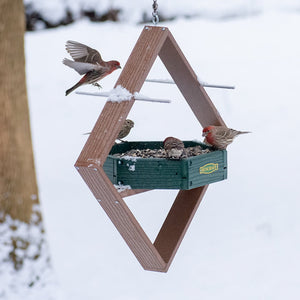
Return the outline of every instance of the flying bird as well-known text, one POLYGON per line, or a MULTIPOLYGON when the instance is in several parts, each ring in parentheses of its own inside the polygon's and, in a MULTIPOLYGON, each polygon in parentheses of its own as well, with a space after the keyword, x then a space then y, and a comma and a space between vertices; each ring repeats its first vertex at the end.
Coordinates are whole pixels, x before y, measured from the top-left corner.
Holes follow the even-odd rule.
POLYGON ((106 62, 102 60, 100 53, 96 50, 78 42, 70 40, 66 42, 66 49, 73 59, 73 60, 68 59, 64 57, 63 64, 73 69, 81 75, 84 75, 79 82, 78 82, 72 87, 66 91, 66 96, 74 90, 80 86, 86 84, 92 84, 101 87, 97 82, 113 72, 115 70, 121 68, 120 63, 114 60, 106 62))
POLYGON ((205 127, 202 134, 205 138, 204 143, 208 144, 216 148, 217 149, 222 150, 226 149, 228 145, 232 143, 235 137, 241 134, 251 133, 248 131, 240 131, 229 128, 225 126, 214 126, 210 125, 210 126, 205 127))

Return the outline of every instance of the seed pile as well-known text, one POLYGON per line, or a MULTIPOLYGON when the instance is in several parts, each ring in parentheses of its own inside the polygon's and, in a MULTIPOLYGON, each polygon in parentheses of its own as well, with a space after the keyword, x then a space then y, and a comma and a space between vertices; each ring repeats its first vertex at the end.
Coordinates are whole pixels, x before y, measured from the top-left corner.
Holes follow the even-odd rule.
MULTIPOLYGON (((122 158, 123 157, 128 157, 151 158, 168 158, 164 149, 141 149, 143 150, 137 149, 132 149, 124 153, 118 153, 114 154, 114 156, 122 158)), ((183 153, 180 158, 181 159, 189 157, 196 156, 204 154, 211 152, 209 149, 202 149, 201 146, 196 146, 194 147, 188 147, 184 149, 183 153)))

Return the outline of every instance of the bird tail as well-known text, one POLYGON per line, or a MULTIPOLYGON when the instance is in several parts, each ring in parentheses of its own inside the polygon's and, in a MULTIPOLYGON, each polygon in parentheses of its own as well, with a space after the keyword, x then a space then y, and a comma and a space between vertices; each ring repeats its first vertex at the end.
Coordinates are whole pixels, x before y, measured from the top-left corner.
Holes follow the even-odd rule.
POLYGON ((252 133, 250 131, 238 131, 238 134, 243 134, 252 133))
POLYGON ((74 85, 74 86, 67 90, 66 91, 65 95, 67 96, 68 95, 77 88, 81 85, 83 84, 79 81, 79 82, 74 85))
POLYGON ((71 89, 66 90, 66 96, 76 89, 80 86, 86 83, 86 74, 85 76, 81 78, 81 80, 75 84, 75 85, 70 88, 71 89))

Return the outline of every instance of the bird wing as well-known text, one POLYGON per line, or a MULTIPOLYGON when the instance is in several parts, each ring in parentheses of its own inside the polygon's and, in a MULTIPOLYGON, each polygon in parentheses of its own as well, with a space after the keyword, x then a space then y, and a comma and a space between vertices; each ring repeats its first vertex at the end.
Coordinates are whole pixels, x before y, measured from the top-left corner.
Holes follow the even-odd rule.
POLYGON ((96 50, 78 42, 69 40, 66 43, 66 49, 67 51, 76 62, 80 62, 94 64, 102 64, 103 62, 100 53, 96 50))
POLYGON ((101 73, 102 70, 104 74, 107 70, 107 68, 97 65, 91 63, 87 63, 83 62, 73 61, 69 59, 65 58, 62 63, 72 68, 77 71, 80 75, 86 74, 87 72, 95 70, 95 71, 99 71, 101 73))
POLYGON ((224 143, 227 145, 231 143, 236 135, 236 130, 221 126, 219 127, 216 126, 217 130, 214 136, 215 143, 216 143, 218 148, 222 148, 225 146, 223 145, 224 143))

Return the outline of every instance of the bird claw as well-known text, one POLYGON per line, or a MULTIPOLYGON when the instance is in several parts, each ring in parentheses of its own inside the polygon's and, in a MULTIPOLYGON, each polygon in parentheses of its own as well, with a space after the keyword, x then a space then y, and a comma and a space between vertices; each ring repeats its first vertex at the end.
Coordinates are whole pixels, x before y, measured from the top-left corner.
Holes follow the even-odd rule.
POLYGON ((100 89, 102 89, 102 86, 96 82, 96 83, 91 84, 99 88, 100 89))

